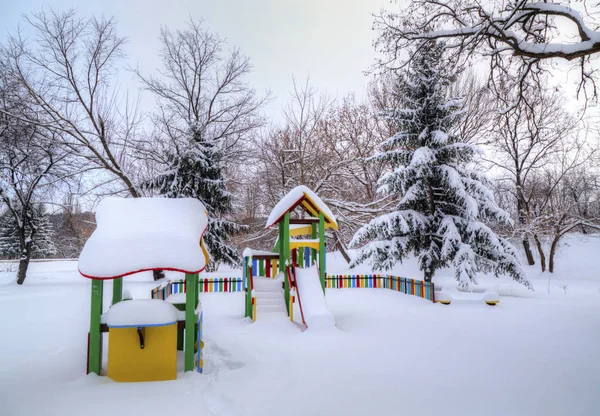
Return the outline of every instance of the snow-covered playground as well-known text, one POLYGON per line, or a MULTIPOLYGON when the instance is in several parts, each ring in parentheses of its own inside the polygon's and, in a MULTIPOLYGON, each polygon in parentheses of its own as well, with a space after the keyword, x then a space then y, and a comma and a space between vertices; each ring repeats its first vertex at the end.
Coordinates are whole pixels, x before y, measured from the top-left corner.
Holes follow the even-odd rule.
MULTIPOLYGON (((131 414, 156 415, 187 413, 218 415, 395 415, 400 414, 423 415, 595 415, 600 407, 600 276, 598 270, 599 238, 574 235, 567 238, 559 254, 558 269, 551 279, 548 295, 548 273, 537 276, 536 268, 528 269, 535 292, 507 279, 483 278, 479 286, 498 290, 502 300, 494 308, 481 303, 441 305, 417 297, 382 289, 355 288, 327 290, 327 304, 336 321, 336 329, 303 331, 284 318, 244 320, 244 293, 200 293, 205 316, 204 373, 188 372, 174 381, 145 383, 117 383, 103 376, 85 375, 86 337, 89 327, 90 281, 79 276, 76 261, 33 262, 24 287, 13 284, 14 273, 0 273, 0 327, 3 331, 0 346, 0 401, 3 415, 112 415, 131 414)), ((151 289, 156 286, 149 271, 124 280, 124 288, 135 298, 149 298, 151 289)), ((344 260, 335 252, 328 254, 328 273, 348 274, 344 260)), ((418 274, 418 266, 409 260, 396 270, 403 275, 418 274)), ((241 276, 241 270, 222 270, 213 276, 241 276)), ((452 278, 434 278, 435 284, 456 283, 452 278)), ((104 290, 105 304, 109 302, 111 290, 104 290)), ((178 279, 177 273, 168 273, 170 279, 178 279)))

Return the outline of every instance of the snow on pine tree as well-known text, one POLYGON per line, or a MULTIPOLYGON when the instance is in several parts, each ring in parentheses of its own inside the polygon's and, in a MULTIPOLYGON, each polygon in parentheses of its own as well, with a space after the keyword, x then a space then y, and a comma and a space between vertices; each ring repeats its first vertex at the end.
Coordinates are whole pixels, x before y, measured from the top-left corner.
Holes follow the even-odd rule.
POLYGON ((190 197, 199 199, 205 206, 208 212, 209 221, 208 228, 203 238, 212 263, 213 268, 219 263, 225 263, 234 266, 239 264, 239 257, 236 249, 226 243, 228 237, 242 230, 242 226, 226 219, 227 215, 233 211, 232 195, 227 189, 226 181, 223 175, 223 151, 220 141, 203 136, 203 131, 195 126, 191 126, 188 140, 184 149, 179 148, 179 152, 169 150, 165 156, 167 167, 165 171, 144 185, 146 189, 156 194, 170 198, 190 197))
POLYGON ((16 219, 14 214, 11 210, 7 210, 0 215, 0 257, 18 259, 23 251, 23 245, 31 240, 31 257, 44 257, 56 254, 56 251, 53 240, 54 232, 45 208, 44 204, 39 204, 33 208, 31 221, 33 228, 27 224, 29 221, 24 222, 16 219), (20 227, 20 224, 26 223, 24 227, 20 227))
POLYGON ((480 151, 473 145, 462 142, 460 137, 453 133, 462 116, 461 99, 447 99, 451 76, 443 56, 444 44, 429 41, 421 44, 410 67, 399 75, 398 83, 404 108, 391 109, 384 114, 397 126, 397 133, 382 143, 377 154, 370 159, 374 162, 388 164, 392 169, 379 180, 379 191, 398 199, 394 211, 376 218, 356 232, 351 243, 353 247, 362 246, 352 265, 368 262, 377 270, 387 270, 411 254, 417 256, 426 281, 430 281, 438 269, 453 266, 456 278, 462 287, 468 287, 471 282, 476 283, 477 272, 490 272, 497 276, 506 274, 526 286, 530 285, 518 260, 516 250, 507 240, 496 235, 489 225, 493 223, 512 223, 509 215, 498 207, 484 175, 478 172, 474 162, 480 151))

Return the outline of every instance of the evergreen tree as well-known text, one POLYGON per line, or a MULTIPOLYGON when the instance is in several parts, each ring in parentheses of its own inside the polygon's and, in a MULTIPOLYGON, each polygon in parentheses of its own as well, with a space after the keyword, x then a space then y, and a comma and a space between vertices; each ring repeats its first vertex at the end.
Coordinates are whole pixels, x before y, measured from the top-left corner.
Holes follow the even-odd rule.
POLYGON ((190 197, 199 199, 205 206, 208 212, 208 228, 204 235, 204 240, 214 267, 221 262, 234 266, 239 264, 239 257, 235 248, 229 246, 226 242, 231 235, 240 231, 243 227, 225 218, 233 211, 232 195, 227 189, 226 181, 223 175, 223 154, 222 143, 217 140, 205 137, 201 129, 194 126, 190 128, 189 140, 184 151, 168 151, 165 158, 168 166, 166 171, 144 185, 146 189, 165 197, 171 198, 190 197))
POLYGON ((24 227, 21 227, 22 221, 18 221, 10 210, 6 210, 4 213, 0 214, 0 256, 10 258, 19 258, 23 250, 22 245, 27 243, 28 238, 31 240, 31 253, 32 257, 44 257, 52 255, 56 253, 55 245, 53 241, 54 231, 45 207, 43 204, 38 204, 26 215, 32 215, 31 220, 24 223, 24 227), (24 237, 22 242, 20 235, 24 237), (33 226, 28 225, 30 221, 33 226))
POLYGON ((488 225, 494 223, 511 223, 509 215, 496 204, 486 178, 475 169, 474 162, 479 152, 475 146, 465 143, 454 133, 461 117, 461 99, 447 99, 452 76, 443 57, 444 44, 428 41, 419 46, 409 68, 399 75, 398 83, 403 108, 390 109, 386 115, 397 126, 397 133, 380 144, 380 152, 371 158, 374 162, 390 164, 392 170, 382 177, 379 184, 379 191, 398 199, 395 211, 373 220, 356 233, 351 244, 355 246, 364 244, 353 264, 369 261, 376 269, 389 269, 412 253, 416 255, 426 281, 430 281, 437 269, 454 266, 456 278, 464 288, 472 282, 476 283, 476 272, 491 272, 495 275, 505 274, 528 287, 530 286, 520 265, 514 247, 506 240, 496 235, 488 225))

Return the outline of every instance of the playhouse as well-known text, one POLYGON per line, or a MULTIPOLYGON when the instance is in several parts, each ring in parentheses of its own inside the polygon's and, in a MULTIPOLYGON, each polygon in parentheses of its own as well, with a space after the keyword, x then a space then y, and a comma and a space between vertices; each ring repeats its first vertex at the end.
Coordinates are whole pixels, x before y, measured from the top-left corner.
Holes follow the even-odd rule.
POLYGON ((198 295, 198 274, 205 269, 209 257, 201 239, 208 225, 206 209, 200 201, 191 198, 175 199, 151 198, 124 199, 111 197, 105 199, 99 204, 96 215, 97 228, 85 244, 78 263, 79 272, 85 277, 91 279, 91 304, 87 372, 101 375, 103 334, 108 334, 108 361, 106 375, 116 381, 154 381, 175 379, 177 371, 177 350, 183 350, 185 371, 202 370, 202 311, 198 295), (123 279, 132 274, 152 270, 167 270, 185 273, 186 292, 184 296, 173 296, 166 300, 152 299, 123 299, 123 279), (112 302, 107 311, 103 309, 104 281, 112 281, 112 302))
POLYGON ((255 286, 267 287, 271 284, 265 280, 272 279, 276 281, 281 280, 283 291, 282 295, 286 313, 290 320, 294 322, 294 309, 299 310, 302 326, 307 327, 334 326, 333 316, 327 309, 325 300, 326 278, 326 229, 339 229, 334 215, 324 202, 311 190, 305 186, 298 186, 281 199, 271 212, 266 222, 265 229, 276 227, 279 233, 273 252, 253 250, 248 247, 244 252, 244 276, 245 286, 250 289, 246 291, 246 316, 256 320, 261 304, 271 304, 277 292, 277 285, 270 285, 275 289, 258 291, 255 286))

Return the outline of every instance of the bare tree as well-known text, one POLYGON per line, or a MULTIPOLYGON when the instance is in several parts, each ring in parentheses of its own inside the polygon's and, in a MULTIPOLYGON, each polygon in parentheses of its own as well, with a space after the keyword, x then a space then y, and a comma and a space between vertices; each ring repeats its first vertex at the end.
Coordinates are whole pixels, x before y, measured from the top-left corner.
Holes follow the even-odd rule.
POLYGON ((75 156, 81 157, 84 163, 90 163, 90 169, 101 169, 106 175, 101 175, 101 185, 118 182, 117 191, 125 191, 135 197, 139 196, 134 165, 136 153, 131 144, 139 119, 135 111, 121 100, 119 90, 115 83, 119 60, 124 57, 123 47, 126 40, 116 34, 116 22, 112 19, 85 19, 78 17, 75 11, 57 12, 52 10, 33 13, 25 17, 25 24, 32 35, 27 39, 20 30, 11 36, 2 51, 7 64, 7 70, 27 93, 37 110, 35 119, 24 119, 23 114, 9 114, 54 132, 62 146, 75 156))
POLYGON ((527 79, 533 79, 539 82, 539 76, 544 72, 543 61, 554 58, 558 58, 576 62, 580 69, 581 79, 579 88, 584 90, 587 98, 587 86, 591 86, 592 96, 597 98, 596 77, 590 67, 590 59, 600 52, 600 31, 596 28, 599 16, 597 0, 576 2, 565 0, 538 2, 515 0, 484 2, 473 0, 412 0, 401 7, 401 12, 381 12, 374 24, 382 33, 378 45, 389 58, 385 65, 397 62, 401 52, 422 39, 442 39, 447 42, 447 47, 455 50, 457 59, 467 59, 474 55, 489 58, 491 69, 490 80, 495 81, 497 75, 512 71, 516 73, 520 91, 527 83, 527 79), (564 36, 565 32, 573 33, 577 40, 564 36))
POLYGON ((225 40, 203 28, 201 21, 190 20, 185 29, 173 31, 162 27, 159 40, 161 45, 159 55, 162 62, 162 68, 155 77, 138 69, 133 70, 145 88, 157 98, 158 110, 154 116, 158 134, 168 137, 167 146, 183 152, 189 145, 187 141, 191 124, 205 137, 222 142, 226 159, 233 163, 243 149, 240 144, 254 137, 256 129, 265 124, 260 111, 268 96, 260 98, 254 89, 249 86, 247 78, 252 68, 249 58, 245 56, 236 48, 227 49, 227 44, 225 40))
POLYGON ((581 142, 576 140, 579 128, 579 119, 565 112, 562 97, 555 91, 546 91, 533 88, 526 91, 527 99, 512 107, 508 105, 516 92, 511 93, 508 89, 501 90, 505 93, 498 97, 498 106, 493 126, 486 144, 492 149, 491 156, 485 159, 499 174, 497 180, 500 186, 510 194, 514 203, 517 221, 516 230, 521 237, 527 260, 531 266, 535 263, 530 244, 531 237, 538 250, 542 272, 546 267, 546 260, 539 231, 533 225, 537 217, 543 215, 548 204, 553 191, 568 172, 583 163, 582 155, 583 149, 581 142), (557 169, 557 173, 545 178, 552 178, 551 182, 540 182, 539 178, 549 169, 557 169))
POLYGON ((321 125, 332 102, 328 96, 319 96, 317 89, 310 84, 308 77, 303 85, 293 80, 293 88, 290 101, 284 109, 284 121, 282 126, 274 126, 267 132, 266 137, 260 145, 260 175, 264 178, 265 190, 265 202, 270 206, 274 206, 284 194, 294 187, 303 184, 321 194, 330 186, 332 177, 338 174, 339 162, 333 157, 334 153, 331 144, 324 141, 319 133, 321 125))
POLYGON ((24 283, 30 260, 39 238, 43 219, 40 215, 39 203, 50 186, 64 179, 67 174, 64 163, 67 155, 57 143, 57 137, 33 124, 24 122, 19 118, 11 117, 6 114, 31 115, 31 110, 26 104, 25 94, 21 94, 18 84, 13 82, 5 73, 0 73, 0 108, 4 111, 0 112, 0 200, 6 207, 11 224, 15 224, 15 229, 11 230, 18 240, 19 256, 19 264, 16 281, 20 285, 24 283))
POLYGON ((273 206, 290 189, 301 184, 313 189, 333 210, 340 225, 340 231, 332 234, 332 242, 342 250, 360 225, 383 212, 387 202, 377 192, 377 182, 386 166, 369 162, 377 144, 390 133, 385 120, 378 118, 376 109, 369 102, 359 103, 353 95, 344 97, 339 104, 320 94, 307 80, 303 85, 294 80, 291 100, 285 108, 283 125, 272 128, 258 150, 260 167, 257 175, 264 186, 266 206, 273 206))

